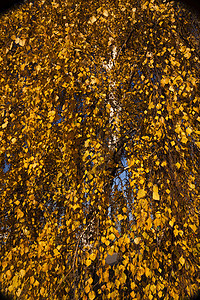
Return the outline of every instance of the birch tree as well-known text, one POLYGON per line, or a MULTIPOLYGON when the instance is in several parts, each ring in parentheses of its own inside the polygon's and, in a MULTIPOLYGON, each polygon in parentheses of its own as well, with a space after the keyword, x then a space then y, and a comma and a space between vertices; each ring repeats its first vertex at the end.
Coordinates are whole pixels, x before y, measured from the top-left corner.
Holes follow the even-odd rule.
POLYGON ((199 253, 200 249, 199 234, 200 183, 199 162, 200 151, 199 82, 199 21, 194 15, 177 3, 158 0, 60 1, 43 0, 29 3, 0 17, 0 34, 1 38, 0 59, 1 84, 0 147, 1 154, 0 183, 0 241, 1 245, 0 280, 1 286, 8 292, 21 299, 161 299, 183 299, 194 294, 199 287, 199 253), (118 253, 119 263, 112 268, 106 264, 106 256, 118 253))

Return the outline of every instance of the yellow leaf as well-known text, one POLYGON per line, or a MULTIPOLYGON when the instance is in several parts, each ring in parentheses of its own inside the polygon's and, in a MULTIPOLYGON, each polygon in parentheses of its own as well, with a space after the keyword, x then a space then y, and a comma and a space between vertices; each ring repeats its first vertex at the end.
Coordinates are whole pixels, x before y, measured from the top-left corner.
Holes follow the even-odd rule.
POLYGON ((87 267, 91 265, 91 263, 92 263, 90 259, 87 259, 85 263, 87 267))
POLYGON ((19 298, 21 294, 22 290, 23 289, 18 288, 16 292, 17 297, 19 298))
POLYGON ((89 298, 89 300, 91 300, 95 299, 95 292, 93 291, 91 292, 90 292, 88 296, 89 298))
POLYGON ((163 294, 162 295, 162 291, 159 291, 158 293, 158 297, 161 298, 163 294))
POLYGON ((161 219, 160 218, 156 218, 154 221, 154 223, 155 227, 156 227, 160 226, 161 222, 161 219))
POLYGON ((59 256, 60 254, 58 250, 57 249, 54 249, 53 253, 54 251, 54 256, 59 256))
POLYGON ((27 168, 28 168, 29 164, 26 162, 25 164, 24 162, 24 167, 27 168))
POLYGON ((163 78, 161 80, 161 85, 164 86, 169 83, 169 78, 167 77, 163 78))
POLYGON ((163 167, 167 165, 166 161, 163 161, 161 164, 162 168, 163 167))
POLYGON ((15 43, 18 44, 20 40, 18 37, 17 38, 16 36, 15 43))
POLYGON ((191 57, 190 48, 186 48, 186 50, 184 54, 184 57, 188 59, 191 57))
POLYGON ((87 281, 89 285, 90 284, 91 285, 93 281, 92 277, 91 279, 90 277, 87 281))
POLYGON ((34 286, 39 286, 39 282, 37 280, 34 282, 34 286))
POLYGON ((2 127, 3 129, 7 127, 8 122, 7 122, 3 124, 2 127))
POLYGON ((178 235, 179 231, 175 225, 176 229, 175 227, 174 232, 175 237, 178 235))
POLYGON ((120 221, 124 219, 124 217, 120 214, 118 215, 117 216, 118 220, 120 221))
POLYGON ((97 17, 93 16, 89 19, 89 22, 87 23, 91 24, 95 23, 97 19, 95 18, 97 17))
POLYGON ((185 261, 185 259, 181 256, 179 260, 179 262, 182 264, 180 265, 184 265, 185 261))
POLYGON ((124 284, 126 282, 127 276, 124 272, 120 275, 120 279, 119 280, 121 284, 124 284))
POLYGON ((169 221, 169 225, 172 227, 173 227, 175 220, 174 216, 172 219, 172 220, 169 221))
POLYGON ((188 139, 187 140, 186 136, 183 136, 181 139, 182 144, 183 143, 187 143, 188 139))
POLYGON ((26 271, 22 269, 21 269, 19 273, 21 277, 24 277, 26 273, 26 271))
POLYGON ((152 226, 152 218, 150 216, 147 220, 147 229, 150 230, 152 226))
POLYGON ((138 237, 134 239, 134 243, 137 244, 139 244, 140 240, 140 237, 138 237))
POLYGON ((24 46, 26 41, 26 39, 21 40, 20 38, 19 43, 19 45, 22 46, 24 46))
POLYGON ((91 253, 91 256, 90 254, 89 259, 92 259, 90 260, 94 261, 96 257, 96 253, 91 253))
POLYGON ((90 140, 88 138, 85 142, 85 147, 87 148, 89 146, 90 140))
POLYGON ((90 292, 91 288, 92 287, 88 284, 85 288, 85 292, 88 293, 90 292))
POLYGON ((108 252, 109 255, 113 255, 114 251, 114 247, 111 247, 108 252))
POLYGON ((17 220, 21 218, 23 218, 24 214, 18 207, 17 212, 17 220))
POLYGON ((155 183, 153 186, 153 199, 156 200, 160 200, 160 197, 158 193, 158 187, 155 183))
POLYGON ((43 297, 45 293, 45 291, 44 287, 41 287, 40 292, 40 293, 43 297))
POLYGON ((145 273, 146 277, 150 276, 151 274, 151 273, 150 269, 146 267, 145 269, 145 273))
POLYGON ((101 238, 102 243, 105 243, 107 239, 103 236, 101 238))
POLYGON ((33 276, 31 276, 30 279, 30 284, 32 285, 33 284, 35 280, 33 276))
POLYGON ((177 161, 176 166, 178 169, 181 167, 181 164, 178 162, 177 161))
POLYGON ((153 264, 153 266, 157 269, 159 269, 159 263, 157 259, 154 259, 153 264))
POLYGON ((154 104, 153 102, 150 102, 148 108, 149 110, 153 109, 155 105, 154 104))
POLYGON ((104 16, 107 17, 109 16, 107 15, 109 15, 107 10, 104 10, 103 13, 104 16))
POLYGON ((19 279, 18 275, 15 275, 12 280, 12 288, 15 289, 16 289, 19 283, 19 279))
POLYGON ((80 208, 80 205, 79 204, 75 204, 73 207, 74 211, 75 210, 78 208, 80 208))
POLYGON ((194 232, 196 232, 197 228, 198 227, 194 224, 191 224, 189 225, 190 227, 193 231, 194 232))
POLYGON ((192 133, 192 129, 188 127, 186 130, 186 133, 190 135, 192 133))
POLYGON ((6 271, 6 276, 8 280, 10 280, 12 276, 11 271, 9 270, 6 271))
POLYGON ((146 193, 147 192, 143 189, 139 189, 141 190, 138 190, 138 196, 137 194, 138 198, 138 199, 143 198, 145 197, 146 193))
POLYGON ((129 244, 130 242, 130 238, 126 235, 124 239, 124 244, 129 244))
POLYGON ((48 272, 48 264, 46 262, 42 267, 42 271, 46 272, 47 270, 48 272))
POLYGON ((112 232, 108 237, 109 239, 113 241, 115 238, 115 236, 112 232))

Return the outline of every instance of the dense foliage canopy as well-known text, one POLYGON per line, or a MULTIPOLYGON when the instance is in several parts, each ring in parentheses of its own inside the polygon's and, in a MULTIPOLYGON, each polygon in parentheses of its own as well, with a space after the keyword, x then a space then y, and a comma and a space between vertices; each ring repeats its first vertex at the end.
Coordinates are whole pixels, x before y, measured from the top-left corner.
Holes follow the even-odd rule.
POLYGON ((200 120, 199 112, 200 94, 199 84, 200 72, 199 38, 200 28, 198 19, 177 3, 158 0, 87 0, 38 0, 2 15, 0 19, 0 86, 1 90, 0 111, 0 204, 0 283, 4 289, 22 299, 165 299, 182 299, 193 294, 200 286, 200 231, 199 227, 200 199, 200 120), (108 254, 118 253, 119 263, 112 268, 105 261, 108 254))

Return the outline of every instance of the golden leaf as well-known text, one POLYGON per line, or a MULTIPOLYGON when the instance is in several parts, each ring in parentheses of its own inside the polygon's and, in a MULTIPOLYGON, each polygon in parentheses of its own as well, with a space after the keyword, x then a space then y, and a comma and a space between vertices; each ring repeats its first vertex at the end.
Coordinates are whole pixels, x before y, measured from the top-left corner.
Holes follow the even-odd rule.
POLYGON ((2 126, 3 129, 7 127, 8 122, 5 122, 2 126))
POLYGON ((131 298, 134 300, 138 299, 137 298, 136 295, 134 291, 133 290, 130 294, 131 298))
POLYGON ((191 55, 190 48, 186 48, 186 50, 184 54, 184 57, 188 59, 192 56, 191 55))
POLYGON ((87 148, 89 146, 90 142, 90 140, 89 139, 85 141, 85 147, 87 148))
POLYGON ((87 259, 85 263, 87 267, 91 265, 92 261, 89 259, 87 259))
POLYGON ((20 46, 24 46, 25 45, 26 39, 22 39, 22 41, 20 38, 19 43, 20 46))
POLYGON ((108 237, 109 239, 113 241, 115 238, 115 236, 112 232, 108 237))
POLYGON ((41 287, 40 292, 40 293, 43 297, 45 295, 45 291, 44 287, 41 287))
POLYGON ((191 224, 189 225, 190 227, 193 231, 194 232, 198 231, 197 230, 197 226, 195 224, 191 224))
POLYGON ((88 296, 89 298, 89 300, 91 300, 95 299, 95 292, 93 291, 91 292, 90 292, 88 296))
POLYGON ((39 282, 40 281, 36 280, 35 279, 34 286, 39 286, 39 282))
POLYGON ((154 259, 153 262, 153 266, 157 269, 159 269, 159 263, 157 259, 154 259))
POLYGON ((130 242, 130 238, 126 235, 124 239, 124 243, 127 244, 131 243, 130 242))
POLYGON ((150 102, 148 108, 150 110, 154 108, 155 106, 153 102, 150 102))
POLYGON ((176 226, 175 225, 176 229, 175 227, 174 232, 175 238, 177 236, 179 232, 176 226))
POLYGON ((138 198, 138 199, 143 198, 145 197, 146 193, 147 192, 143 189, 139 189, 141 190, 138 190, 138 196, 137 194, 138 198))
POLYGON ((9 270, 6 271, 6 276, 8 280, 10 280, 12 276, 11 271, 9 270))
POLYGON ((30 284, 32 285, 34 282, 35 281, 34 276, 31 276, 30 279, 30 284))
POLYGON ((184 265, 185 261, 185 260, 182 255, 179 260, 179 263, 180 261, 181 265, 184 265))
POLYGON ((21 269, 19 273, 21 277, 24 277, 26 273, 26 271, 22 269, 21 269))
POLYGON ((160 200, 160 197, 158 191, 158 187, 155 183, 153 186, 153 199, 156 200, 160 200))
POLYGON ((93 16, 89 19, 88 23, 91 24, 95 23, 97 19, 95 18, 97 17, 93 16))
POLYGON ((94 252, 90 254, 89 259, 92 259, 90 260, 94 261, 96 257, 96 252, 95 254, 94 252))
POLYGON ((85 288, 85 292, 88 293, 90 292, 91 288, 92 287, 88 284, 85 288))
POLYGON ((57 249, 54 249, 53 253, 54 251, 54 256, 59 256, 60 254, 58 250, 57 249))
POLYGON ((17 212, 17 219, 23 218, 24 214, 19 208, 18 208, 16 212, 17 212))
POLYGON ((48 264, 46 262, 42 267, 42 271, 47 272, 49 268, 48 264))
POLYGON ((169 224, 172 228, 175 222, 175 218, 173 216, 172 220, 169 221, 169 224))
POLYGON ((181 164, 178 162, 177 161, 176 166, 178 169, 181 167, 181 164))
POLYGON ((173 141, 171 141, 171 145, 174 146, 175 144, 175 142, 173 141))
POLYGON ((162 168, 163 167, 167 165, 166 161, 163 161, 161 164, 162 168))
POLYGON ((118 220, 120 221, 124 219, 124 217, 120 214, 118 215, 117 216, 118 220))
POLYGON ((181 142, 185 144, 186 142, 187 144, 188 138, 187 140, 186 136, 182 136, 181 141, 181 142))
POLYGON ((88 284, 90 284, 91 285, 93 281, 93 279, 91 277, 87 280, 88 284))
POLYGON ((139 243, 141 239, 140 237, 136 237, 134 240, 135 245, 136 244, 140 244, 139 243))
POLYGON ((15 138, 13 138, 11 141, 12 145, 13 144, 18 140, 15 138))
POLYGON ((186 130, 186 133, 190 135, 192 133, 192 129, 188 127, 186 130))
POLYGON ((104 16, 107 17, 109 16, 107 15, 109 15, 107 10, 104 10, 103 13, 104 16))
POLYGON ((149 268, 147 266, 145 269, 145 273, 146 277, 150 276, 151 274, 151 272, 149 268))

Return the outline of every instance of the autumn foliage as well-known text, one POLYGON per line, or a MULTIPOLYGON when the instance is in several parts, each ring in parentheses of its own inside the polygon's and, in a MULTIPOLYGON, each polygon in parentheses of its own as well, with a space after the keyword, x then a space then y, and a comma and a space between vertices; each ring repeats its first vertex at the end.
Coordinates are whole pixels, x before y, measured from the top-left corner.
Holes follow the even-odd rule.
POLYGON ((21 299, 64 299, 142 299, 180 300, 194 294, 200 286, 200 232, 199 228, 200 210, 200 91, 199 87, 200 69, 199 39, 200 33, 199 20, 176 2, 167 2, 159 0, 104 0, 100 1, 86 0, 37 0, 0 16, 0 89, 1 93, 0 104, 0 246, 0 284, 3 289, 21 299), (105 261, 108 254, 118 253, 119 261, 112 269, 105 261))

